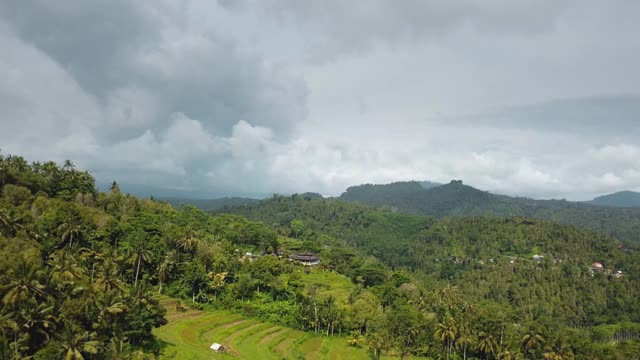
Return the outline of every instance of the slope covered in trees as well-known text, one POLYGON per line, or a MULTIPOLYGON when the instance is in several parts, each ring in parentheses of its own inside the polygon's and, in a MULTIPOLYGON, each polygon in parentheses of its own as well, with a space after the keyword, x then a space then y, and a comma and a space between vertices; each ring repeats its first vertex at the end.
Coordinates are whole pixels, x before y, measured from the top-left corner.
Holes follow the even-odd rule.
MULTIPOLYGON (((191 346, 189 342, 168 345, 157 340, 152 329, 166 324, 165 311, 156 294, 178 299, 173 315, 191 306, 203 310, 218 309, 314 335, 310 346, 319 344, 322 336, 366 351, 374 358, 383 354, 403 358, 413 355, 435 358, 497 357, 558 358, 627 358, 638 353, 639 310, 638 251, 612 238, 566 226, 517 218, 453 218, 440 220, 373 209, 357 204, 318 199, 311 196, 278 197, 235 209, 253 220, 234 214, 211 215, 190 206, 175 208, 166 203, 123 195, 115 182, 108 193, 95 192, 92 175, 75 169, 70 162, 64 166, 28 164, 20 157, 0 157, 0 358, 101 359, 154 358, 166 351, 180 354, 180 346, 191 346), (310 268, 288 259, 288 254, 309 250, 320 256, 320 265, 310 268), (591 263, 600 261, 604 268, 592 271, 591 263)), ((256 327, 237 336, 251 336, 264 325, 251 320, 256 327)), ((310 348, 300 342, 300 356, 310 348)), ((244 338, 234 337, 231 343, 241 343, 244 338)))
MULTIPOLYGON (((360 252, 375 256, 392 268, 407 270, 428 290, 419 290, 406 300, 410 303, 428 303, 429 310, 422 309, 424 316, 431 317, 434 337, 440 338, 446 351, 463 353, 468 334, 478 347, 484 341, 487 348, 474 350, 476 355, 493 351, 509 354, 524 354, 531 358, 542 358, 545 348, 577 354, 586 349, 593 351, 600 346, 596 339, 608 338, 602 331, 615 332, 640 320, 640 289, 637 285, 639 271, 637 251, 610 237, 568 226, 516 217, 498 219, 483 217, 449 218, 438 220, 384 210, 374 210, 361 205, 329 200, 308 200, 295 195, 291 197, 276 196, 260 203, 233 209, 236 213, 274 225, 280 232, 286 232, 291 221, 303 222, 307 236, 320 232, 341 238, 360 252), (535 346, 524 341, 532 336, 543 340, 535 346), (605 269, 592 271, 593 262, 601 262, 605 269)), ((370 285, 379 286, 385 282, 367 273, 370 285)), ((385 290, 397 294, 407 290, 402 286, 394 290, 385 290)), ((396 298, 392 295, 386 304, 392 307, 396 298)))
POLYGON ((633 207, 640 208, 640 193, 631 191, 623 191, 615 193, 601 196, 595 198, 588 203, 595 205, 607 206, 620 207, 633 207))
POLYGON ((609 234, 623 240, 636 242, 640 242, 640 208, 614 208, 560 200, 537 200, 526 198, 517 198, 485 192, 463 184, 461 181, 453 181, 449 184, 429 189, 422 189, 417 182, 396 183, 385 185, 361 185, 348 188, 338 199, 375 206, 383 206, 414 214, 426 215, 438 217, 453 216, 490 216, 497 217, 520 216, 568 224, 609 234))
POLYGON ((192 205, 206 211, 214 211, 219 210, 226 207, 231 207, 254 203, 260 201, 256 199, 240 197, 222 197, 224 198, 210 199, 205 200, 195 199, 169 198, 162 198, 174 206, 179 207, 185 205, 192 205))

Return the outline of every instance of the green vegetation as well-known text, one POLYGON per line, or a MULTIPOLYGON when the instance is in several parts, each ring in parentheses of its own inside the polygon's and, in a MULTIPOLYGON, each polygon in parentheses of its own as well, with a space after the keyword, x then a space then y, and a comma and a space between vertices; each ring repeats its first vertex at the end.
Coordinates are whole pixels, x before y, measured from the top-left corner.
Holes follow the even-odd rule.
POLYGON ((197 199, 166 198, 162 198, 171 204, 177 207, 185 205, 192 205, 197 207, 206 211, 214 211, 222 209, 227 207, 231 207, 254 203, 260 200, 250 198, 236 197, 224 197, 222 198, 201 200, 197 199))
POLYGON ((600 196, 596 198, 589 202, 594 205, 609 206, 620 207, 640 207, 640 193, 631 191, 624 191, 606 195, 600 196))
MULTIPOLYGON (((432 329, 431 341, 405 344, 412 354, 437 355, 438 337, 452 354, 458 352, 456 341, 468 344, 467 355, 492 355, 499 350, 507 354, 528 354, 533 358, 543 357, 547 345, 547 353, 561 353, 560 348, 552 351, 550 343, 572 343, 571 352, 576 356, 615 353, 611 348, 630 346, 623 341, 607 342, 589 341, 596 338, 595 329, 604 324, 638 323, 640 319, 640 289, 637 285, 639 270, 637 249, 608 236, 578 229, 574 227, 516 217, 505 218, 477 217, 434 219, 369 208, 361 205, 330 200, 311 200, 295 195, 291 197, 276 196, 257 204, 231 209, 236 213, 273 225, 281 235, 290 235, 292 230, 288 224, 295 220, 305 223, 304 239, 313 239, 328 235, 343 239, 345 243, 326 252, 325 257, 340 271, 375 294, 383 309, 378 329, 368 337, 384 336, 396 317, 405 314, 432 329), (523 349, 521 342, 529 330, 544 340, 535 352, 523 349), (345 264, 368 255, 381 260, 386 266, 374 263, 352 267, 345 264), (604 264, 604 269, 592 271, 591 266, 596 261, 604 264)), ((637 333, 618 330, 617 335, 626 340, 637 337, 637 333)), ((396 339, 412 327, 404 324, 405 332, 400 331, 392 337, 396 339)), ((403 347, 396 342, 396 352, 401 353, 403 347)))
POLYGON ((274 197, 265 201, 226 210, 240 213, 211 215, 191 206, 176 208, 167 203, 122 195, 115 181, 107 193, 96 192, 91 174, 74 169, 73 164, 29 164, 19 156, 0 157, 0 358, 68 359, 201 358, 219 356, 207 347, 217 340, 230 348, 221 358, 379 358, 384 356, 438 358, 550 358, 554 359, 631 358, 639 353, 638 330, 640 322, 640 251, 609 236, 561 225, 517 217, 501 218, 474 217, 434 219, 308 196, 274 197), (308 250, 320 256, 320 265, 309 267, 289 260, 288 254, 308 250), (602 268, 590 268, 595 261, 602 263, 602 268))
POLYGON ((339 198, 341 200, 388 208, 410 213, 437 217, 456 216, 481 216, 504 217, 518 216, 562 223, 609 234, 622 240, 640 243, 640 208, 619 208, 591 205, 587 203, 571 202, 563 200, 535 200, 527 198, 517 198, 485 192, 463 184, 458 180, 446 185, 425 189, 417 182, 402 182, 385 185, 361 185, 348 188, 339 198))
POLYGON ((165 346, 164 352, 161 358, 187 360, 194 359, 223 359, 232 358, 255 359, 295 359, 303 357, 309 359, 369 359, 369 355, 365 348, 349 346, 346 337, 329 337, 311 334, 274 324, 246 318, 230 312, 218 310, 211 311, 189 310, 182 312, 175 309, 175 300, 167 297, 162 297, 161 302, 167 309, 168 324, 153 331, 165 346), (208 348, 214 342, 218 342, 225 347, 225 353, 216 353, 208 348))

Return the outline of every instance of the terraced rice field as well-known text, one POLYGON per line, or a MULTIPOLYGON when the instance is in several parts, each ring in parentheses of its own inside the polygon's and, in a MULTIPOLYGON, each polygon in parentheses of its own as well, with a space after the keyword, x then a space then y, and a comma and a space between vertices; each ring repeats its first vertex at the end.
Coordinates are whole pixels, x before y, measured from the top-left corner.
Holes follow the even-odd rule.
POLYGON ((161 302, 167 309, 168 324, 154 331, 159 338, 166 343, 162 359, 178 359, 182 360, 211 359, 370 359, 365 349, 349 347, 344 338, 319 336, 272 324, 245 318, 233 313, 222 311, 208 311, 188 310, 184 312, 176 311, 174 298, 162 297, 161 302), (217 353, 208 348, 215 341, 227 347, 226 353, 217 353))

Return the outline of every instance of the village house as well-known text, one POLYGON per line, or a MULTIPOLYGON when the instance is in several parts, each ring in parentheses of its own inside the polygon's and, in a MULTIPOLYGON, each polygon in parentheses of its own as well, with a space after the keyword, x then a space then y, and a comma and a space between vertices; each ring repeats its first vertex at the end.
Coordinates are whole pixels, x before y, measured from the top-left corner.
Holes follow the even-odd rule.
POLYGON ((301 252, 303 253, 299 253, 290 255, 290 260, 293 260, 299 262, 303 265, 307 266, 311 266, 318 265, 320 262, 320 258, 316 255, 310 252, 301 252))
POLYGON ((604 266, 599 262, 594 262, 591 267, 590 270, 592 276, 594 276, 595 272, 601 272, 604 270, 604 266))

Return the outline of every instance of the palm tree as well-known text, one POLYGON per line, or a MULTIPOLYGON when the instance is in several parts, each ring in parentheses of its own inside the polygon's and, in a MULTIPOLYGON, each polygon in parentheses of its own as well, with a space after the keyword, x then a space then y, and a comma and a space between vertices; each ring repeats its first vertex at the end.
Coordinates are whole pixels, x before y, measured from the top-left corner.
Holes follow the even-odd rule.
POLYGON ((18 263, 15 270, 11 276, 1 275, 7 278, 6 284, 0 288, 1 292, 6 292, 3 298, 4 305, 10 308, 15 309, 21 304, 26 302, 32 298, 38 296, 44 296, 46 287, 40 283, 39 279, 42 273, 37 267, 23 260, 18 263))
POLYGON ((11 346, 14 350, 14 358, 17 359, 19 358, 19 352, 20 348, 18 345, 19 338, 18 340, 19 327, 17 323, 14 318, 15 313, 10 312, 0 316, 0 335, 8 341, 10 334, 13 334, 13 341, 11 346))
POLYGON ((159 286, 158 293, 161 294, 162 290, 162 286, 167 277, 168 273, 170 272, 174 265, 178 264, 178 259, 179 257, 176 251, 172 250, 172 251, 167 252, 157 268, 158 277, 159 281, 159 286))
POLYGON ((63 165, 63 169, 69 171, 75 169, 75 165, 69 160, 65 160, 64 164, 63 165))
POLYGON ((103 330, 109 330, 113 336, 117 335, 123 330, 118 323, 118 318, 130 308, 123 302, 122 296, 112 293, 103 293, 101 294, 97 294, 93 299, 93 303, 99 311, 96 321, 96 324, 103 330))
POLYGON ((16 313, 16 321, 20 324, 20 328, 30 334, 41 334, 48 342, 49 338, 48 330, 52 330, 55 325, 56 319, 53 313, 54 307, 44 302, 39 303, 33 302, 29 302, 16 313))
POLYGON ((59 225, 58 231, 62 233, 61 238, 63 242, 69 239, 69 247, 71 247, 73 242, 74 237, 79 237, 81 234, 81 226, 77 222, 67 221, 59 225))
POLYGON ((465 327, 461 327, 459 331, 458 337, 456 341, 456 345, 458 348, 462 348, 463 352, 463 359, 467 360, 466 359, 467 349, 474 346, 476 344, 477 340, 473 334, 468 331, 465 327))
POLYGON ((91 263, 91 267, 90 282, 93 283, 95 268, 96 263, 103 261, 104 261, 105 258, 103 253, 101 253, 89 248, 83 248, 81 249, 80 250, 80 256, 85 259, 89 260, 91 263))
POLYGON ((443 346, 446 346, 448 350, 448 354, 451 354, 452 347, 453 343, 457 336, 458 332, 455 320, 451 316, 446 323, 438 323, 436 326, 435 336, 442 342, 443 342, 443 346))
POLYGON ((498 349, 498 345, 496 340, 494 336, 488 333, 482 332, 478 335, 479 342, 478 349, 484 353, 487 358, 491 355, 497 353, 498 349))
POLYGON ((531 330, 527 334, 522 337, 521 342, 522 349, 525 354, 533 354, 543 345, 544 341, 544 337, 536 332, 531 330))
POLYGON ((524 356, 521 352, 517 351, 510 350, 506 350, 501 352, 497 355, 497 359, 502 360, 523 360, 524 356))
POLYGON ((139 276, 141 263, 143 262, 148 263, 151 259, 151 252, 147 249, 144 241, 139 237, 134 246, 133 251, 129 260, 130 263, 135 264, 135 275, 134 288, 138 288, 137 287, 139 276))
POLYGON ((545 351, 543 355, 545 359, 550 360, 574 360, 575 356, 568 342, 563 340, 555 343, 551 345, 547 345, 544 349, 545 351))
POLYGON ((182 250, 186 252, 192 252, 200 241, 192 230, 188 230, 186 235, 178 240, 177 243, 177 247, 182 250))
POLYGON ((83 354, 97 354, 99 350, 100 341, 94 340, 97 336, 96 332, 90 333, 87 331, 82 332, 82 329, 78 326, 67 322, 64 327, 63 331, 60 333, 54 333, 54 335, 61 344, 64 350, 64 360, 84 360, 85 358, 83 354))
POLYGON ((23 216, 13 216, 8 210, 4 209, 0 209, 0 230, 4 230, 5 235, 10 236, 15 236, 18 230, 19 230, 25 227, 22 224, 23 216))
POLYGON ((73 284, 73 283, 82 279, 84 271, 78 264, 75 258, 65 251, 57 251, 49 257, 48 265, 51 269, 51 279, 61 285, 73 284))
POLYGON ((119 268, 117 264, 113 258, 109 257, 100 267, 100 271, 95 283, 93 284, 92 289, 96 290, 100 289, 105 292, 111 292, 112 290, 116 290, 123 291, 124 287, 122 282, 120 278, 120 273, 119 268))

